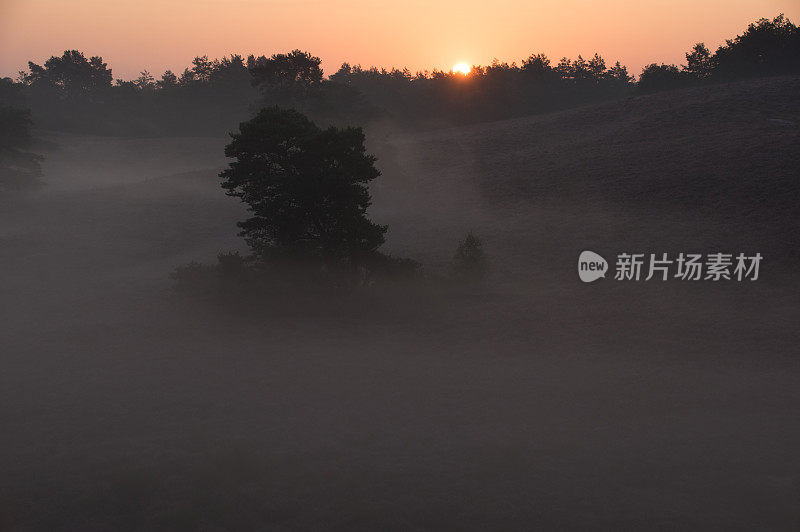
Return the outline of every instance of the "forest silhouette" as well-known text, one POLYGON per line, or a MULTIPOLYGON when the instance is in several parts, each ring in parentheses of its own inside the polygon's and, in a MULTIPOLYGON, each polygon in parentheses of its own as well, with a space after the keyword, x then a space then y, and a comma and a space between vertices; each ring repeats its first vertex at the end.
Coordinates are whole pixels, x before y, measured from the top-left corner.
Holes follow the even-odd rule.
POLYGON ((168 70, 158 78, 146 70, 135 80, 115 79, 104 58, 69 49, 39 65, 30 61, 27 71, 20 72, 17 80, 0 79, 0 106, 31 109, 35 126, 45 129, 103 135, 154 136, 177 134, 217 134, 228 131, 263 107, 295 108, 321 125, 368 125, 382 122, 405 128, 427 128, 482 122, 553 111, 608 100, 683 87, 755 77, 800 73, 800 30, 781 14, 773 19, 760 19, 712 53, 702 42, 686 53, 686 65, 652 64, 644 68, 637 81, 619 61, 609 65, 602 56, 563 58, 555 62, 543 54, 533 54, 518 64, 497 61, 485 66, 475 65, 469 75, 438 70, 413 73, 406 69, 365 68, 346 63, 326 78, 318 56, 298 50, 270 55, 234 55, 217 60, 198 55, 180 75, 168 70))

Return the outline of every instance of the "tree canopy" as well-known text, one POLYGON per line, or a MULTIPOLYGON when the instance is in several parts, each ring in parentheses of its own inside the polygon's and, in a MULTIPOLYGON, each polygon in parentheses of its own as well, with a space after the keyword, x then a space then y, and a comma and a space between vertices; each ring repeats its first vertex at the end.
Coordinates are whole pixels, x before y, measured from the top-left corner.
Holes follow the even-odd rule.
POLYGON ((270 57, 262 56, 258 57, 250 56, 248 60, 248 68, 253 77, 253 85, 284 83, 308 86, 320 84, 323 79, 323 71, 321 67, 321 59, 301 50, 294 50, 286 54, 274 54, 270 57))
POLYGON ((800 73, 800 30, 781 13, 772 20, 763 18, 753 23, 740 35, 728 40, 712 54, 704 43, 697 43, 686 55, 686 65, 679 66, 653 63, 644 68, 639 78, 638 89, 642 92, 650 92, 684 87, 706 82, 728 81, 763 76, 794 74, 800 73))
POLYGON ((112 72, 103 61, 102 57, 96 56, 87 59, 82 52, 75 50, 65 50, 61 56, 54 56, 49 59, 42 66, 29 61, 29 73, 21 73, 22 80, 27 84, 35 88, 51 89, 57 91, 63 97, 75 97, 90 94, 111 87, 112 81, 112 72))
POLYGON ((365 137, 361 128, 320 128, 299 112, 272 107, 261 110, 252 120, 242 123, 225 150, 226 156, 236 159, 220 175, 223 187, 230 196, 238 197, 249 206, 252 217, 238 224, 244 237, 256 256, 262 259, 281 257, 319 259, 328 264, 362 265, 383 243, 386 227, 375 224, 365 214, 372 201, 367 184, 381 174, 374 166, 376 158, 367 154, 364 145, 365 137))

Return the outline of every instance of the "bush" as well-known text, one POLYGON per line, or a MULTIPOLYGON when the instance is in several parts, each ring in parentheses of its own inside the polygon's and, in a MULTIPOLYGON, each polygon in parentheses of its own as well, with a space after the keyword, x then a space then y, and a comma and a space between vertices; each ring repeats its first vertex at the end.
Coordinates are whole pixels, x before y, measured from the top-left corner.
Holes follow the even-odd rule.
POLYGON ((451 264, 451 270, 453 279, 464 282, 478 282, 484 280, 488 272, 488 259, 486 254, 483 250, 482 243, 480 239, 470 232, 462 242, 458 246, 451 264))
POLYGON ((243 300, 251 297, 255 300, 263 300, 264 296, 339 293, 351 292, 357 289, 422 279, 421 265, 414 260, 395 257, 376 252, 358 269, 347 267, 320 267, 318 261, 286 257, 276 257, 268 260, 252 257, 242 257, 238 252, 218 254, 216 265, 208 265, 193 261, 174 270, 169 276, 174 282, 173 288, 179 293, 222 300, 243 300))
POLYGON ((195 293, 201 291, 208 291, 214 283, 217 269, 213 266, 206 265, 193 261, 185 265, 177 267, 168 277, 174 281, 173 288, 177 291, 185 293, 195 293))
POLYGON ((214 296, 234 293, 248 290, 254 276, 253 271, 248 265, 245 258, 237 252, 217 254, 217 265, 207 265, 194 261, 182 266, 177 267, 169 276, 174 282, 173 288, 179 292, 199 295, 214 296))

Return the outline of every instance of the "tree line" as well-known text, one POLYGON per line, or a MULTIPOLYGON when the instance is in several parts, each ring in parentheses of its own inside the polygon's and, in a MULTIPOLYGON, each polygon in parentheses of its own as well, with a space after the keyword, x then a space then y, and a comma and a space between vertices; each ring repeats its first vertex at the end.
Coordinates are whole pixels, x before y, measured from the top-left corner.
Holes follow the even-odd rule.
POLYGON ((255 56, 232 55, 218 60, 199 55, 180 74, 167 70, 158 78, 146 70, 133 80, 116 79, 104 59, 71 49, 40 64, 30 62, 15 80, 0 77, 0 173, 6 189, 13 183, 33 181, 39 175, 38 158, 29 155, 31 120, 41 129, 108 135, 151 136, 182 134, 222 135, 263 108, 274 106, 298 110, 321 125, 368 125, 383 121, 400 127, 423 128, 494 120, 557 110, 600 101, 677 88, 763 76, 800 73, 800 30, 782 14, 772 19, 760 19, 712 53, 702 42, 686 53, 686 64, 652 64, 645 67, 636 81, 619 61, 609 66, 602 56, 563 58, 554 63, 544 54, 533 54, 518 64, 495 61, 486 66, 475 65, 469 75, 438 70, 413 73, 406 69, 365 68, 345 63, 332 75, 325 77, 320 58, 304 51, 255 56))
POLYGON ((761 19, 711 53, 702 42, 686 53, 686 65, 652 64, 644 68, 637 81, 620 62, 609 64, 598 54, 553 62, 545 54, 533 54, 518 64, 495 61, 486 66, 475 65, 469 75, 439 70, 412 73, 407 69, 364 68, 346 63, 326 78, 319 57, 304 51, 255 56, 232 55, 218 60, 199 55, 180 74, 167 70, 158 78, 146 70, 133 80, 115 79, 105 60, 71 49, 40 64, 29 62, 27 71, 20 72, 16 82, 6 78, 0 89, 0 105, 31 108, 36 124, 43 128, 104 134, 145 135, 216 133, 229 130, 259 109, 271 105, 297 109, 322 124, 367 124, 382 120, 409 127, 430 127, 486 121, 562 109, 610 99, 704 83, 800 72, 800 31, 781 14, 773 20, 761 19))
POLYGON ((298 109, 321 123, 367 123, 385 119, 405 126, 423 127, 485 121, 561 109, 598 101, 716 81, 800 72, 800 31, 781 14, 772 20, 762 19, 750 25, 743 34, 728 41, 713 53, 701 42, 686 54, 686 65, 651 64, 644 68, 637 82, 619 62, 608 65, 602 56, 563 58, 554 63, 545 54, 533 54, 518 64, 495 61, 488 66, 475 65, 469 75, 438 70, 413 73, 406 69, 363 68, 345 63, 331 76, 325 77, 318 57, 300 50, 268 56, 234 55, 216 60, 200 55, 180 74, 167 70, 158 78, 146 70, 133 80, 114 79, 110 68, 101 56, 87 57, 78 50, 68 50, 39 65, 31 61, 15 82, 7 80, 0 92, 0 102, 7 106, 27 102, 39 127, 95 133, 153 135, 228 130, 263 106, 274 105, 298 109))
POLYGON ((713 54, 704 43, 697 43, 686 55, 686 64, 680 66, 672 64, 651 64, 644 67, 637 83, 638 92, 648 93, 710 83, 731 81, 750 78, 800 73, 800 30, 787 18, 782 14, 771 20, 763 18, 749 25, 743 34, 727 40, 713 54))

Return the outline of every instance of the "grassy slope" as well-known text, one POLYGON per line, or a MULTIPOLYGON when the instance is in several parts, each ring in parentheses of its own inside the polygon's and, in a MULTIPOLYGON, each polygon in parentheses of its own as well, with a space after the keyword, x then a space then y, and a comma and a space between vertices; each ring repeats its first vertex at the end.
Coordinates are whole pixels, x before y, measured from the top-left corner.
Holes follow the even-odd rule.
POLYGON ((466 212, 476 232, 489 232, 513 226, 512 240, 525 232, 532 238, 553 241, 554 232, 565 239, 564 245, 608 245, 614 251, 627 244, 654 251, 685 251, 695 243, 701 251, 718 247, 744 251, 761 250, 772 258, 796 260, 797 246, 800 147, 800 77, 760 80, 658 94, 553 114, 439 131, 397 140, 386 158, 402 162, 401 174, 406 181, 396 188, 412 190, 408 209, 421 210, 436 223, 461 222, 466 212))

